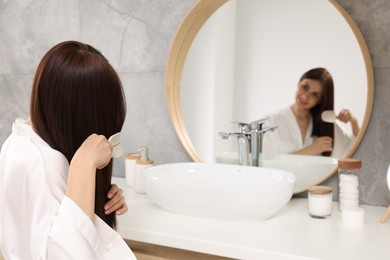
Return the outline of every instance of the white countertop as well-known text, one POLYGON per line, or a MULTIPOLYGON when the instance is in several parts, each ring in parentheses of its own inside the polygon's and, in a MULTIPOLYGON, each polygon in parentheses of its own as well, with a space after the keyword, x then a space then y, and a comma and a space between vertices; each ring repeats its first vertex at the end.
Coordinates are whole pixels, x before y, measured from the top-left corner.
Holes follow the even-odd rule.
POLYGON ((365 260, 390 259, 390 220, 381 225, 379 221, 385 211, 385 207, 363 206, 365 213, 365 226, 357 228, 347 227, 342 225, 336 201, 333 205, 332 217, 328 219, 316 219, 309 217, 307 209, 307 199, 292 199, 284 208, 271 218, 263 221, 250 223, 230 222, 176 214, 165 211, 155 204, 145 195, 135 193, 132 188, 126 186, 124 178, 114 177, 113 182, 123 189, 129 209, 125 215, 118 217, 118 231, 124 239, 126 239, 177 248, 204 253, 240 259, 330 259, 334 260, 341 259, 365 260))

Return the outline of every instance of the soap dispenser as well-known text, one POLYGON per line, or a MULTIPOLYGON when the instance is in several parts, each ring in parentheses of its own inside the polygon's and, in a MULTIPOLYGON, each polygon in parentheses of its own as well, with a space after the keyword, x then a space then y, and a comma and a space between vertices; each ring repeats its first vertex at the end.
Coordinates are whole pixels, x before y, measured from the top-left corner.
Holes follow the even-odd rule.
POLYGON ((148 158, 148 149, 145 145, 137 150, 141 155, 140 159, 136 161, 135 170, 135 180, 134 187, 136 192, 139 193, 146 193, 144 186, 143 174, 144 170, 152 166, 153 166, 153 161, 148 158))

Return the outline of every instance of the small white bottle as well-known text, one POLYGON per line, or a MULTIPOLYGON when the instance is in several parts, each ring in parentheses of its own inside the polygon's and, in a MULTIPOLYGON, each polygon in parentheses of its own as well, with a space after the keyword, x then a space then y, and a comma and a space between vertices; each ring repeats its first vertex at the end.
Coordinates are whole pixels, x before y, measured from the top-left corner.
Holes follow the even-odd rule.
POLYGON ((139 153, 129 153, 126 155, 125 164, 125 172, 126 184, 131 187, 134 186, 135 178, 135 171, 136 161, 140 159, 141 158, 141 154, 139 153))
POLYGON ((136 151, 140 152, 141 156, 139 160, 136 161, 135 170, 135 177, 134 188, 137 193, 146 193, 144 186, 144 182, 143 175, 144 170, 150 167, 152 167, 154 162, 148 158, 148 151, 147 147, 143 146, 136 151))

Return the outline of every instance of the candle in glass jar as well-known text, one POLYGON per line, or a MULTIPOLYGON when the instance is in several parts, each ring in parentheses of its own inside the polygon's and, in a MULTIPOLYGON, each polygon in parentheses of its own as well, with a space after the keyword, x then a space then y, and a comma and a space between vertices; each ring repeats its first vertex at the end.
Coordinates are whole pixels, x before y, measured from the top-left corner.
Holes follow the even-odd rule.
POLYGON ((327 186, 313 186, 308 189, 308 199, 309 215, 314 218, 327 218, 331 216, 332 208, 332 188, 327 186))

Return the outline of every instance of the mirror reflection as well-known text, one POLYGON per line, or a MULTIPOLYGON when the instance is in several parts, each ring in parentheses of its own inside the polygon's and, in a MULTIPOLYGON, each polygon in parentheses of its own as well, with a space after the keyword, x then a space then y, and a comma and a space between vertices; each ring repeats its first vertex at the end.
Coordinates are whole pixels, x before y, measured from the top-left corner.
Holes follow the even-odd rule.
MULTIPOLYGON (((218 7, 204 23, 199 24, 199 32, 192 31, 183 41, 184 51, 180 54, 172 54, 168 63, 167 79, 168 83, 172 82, 172 93, 167 86, 168 101, 179 102, 170 108, 173 121, 179 137, 192 158, 196 161, 210 162, 228 160, 233 153, 238 156, 239 146, 236 138, 222 139, 217 132, 236 132, 239 128, 236 122, 249 123, 265 117, 271 117, 268 124, 278 126, 277 130, 264 134, 263 149, 272 153, 297 153, 301 155, 311 154, 316 157, 326 155, 335 158, 350 156, 360 142, 366 128, 372 105, 372 66, 364 40, 355 24, 340 6, 333 1, 309 0, 288 1, 284 0, 271 1, 261 0, 232 0, 230 1, 200 1, 204 2, 220 2, 218 7), (314 68, 325 68, 332 78, 334 84, 332 105, 320 109, 328 111, 328 116, 333 111, 336 123, 324 123, 320 113, 306 117, 302 123, 296 118, 305 114, 293 112, 298 98, 303 104, 305 97, 298 95, 300 83, 314 88, 313 82, 301 81, 302 74, 314 68), (290 112, 290 116, 295 118, 294 133, 288 123, 288 118, 277 120, 271 116, 285 109, 290 112), (280 130, 284 130, 291 140, 298 142, 298 147, 293 147, 279 136, 280 130), (181 73, 180 68, 172 73, 169 66, 175 62, 175 55, 178 61, 184 56, 181 73), (321 139, 312 136, 313 125, 316 131, 326 131, 315 136, 327 136, 321 139), (315 142, 317 148, 310 147, 311 152, 299 151, 315 142), (319 121, 320 127, 314 124, 312 120, 319 121), (343 141, 338 133, 347 138, 343 141), (276 150, 275 144, 282 148, 276 150), (192 32, 195 36, 190 40, 192 32)), ((313 185, 327 178, 336 168, 332 167, 324 172, 309 184, 313 185)), ((322 88, 316 95, 324 95, 322 88)), ((180 44, 177 36, 174 43, 180 44)))
POLYGON ((334 82, 331 74, 324 68, 314 68, 304 73, 299 80, 296 90, 294 103, 269 116, 269 121, 274 125, 279 127, 271 133, 266 134, 263 139, 263 152, 282 153, 288 153, 306 155, 320 155, 341 158, 357 136, 360 128, 357 119, 349 109, 342 109, 337 115, 334 111, 334 82), (349 125, 353 132, 351 132, 344 128, 349 125))

